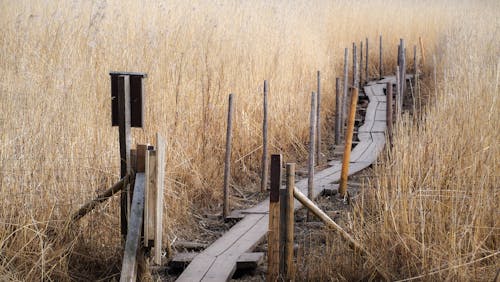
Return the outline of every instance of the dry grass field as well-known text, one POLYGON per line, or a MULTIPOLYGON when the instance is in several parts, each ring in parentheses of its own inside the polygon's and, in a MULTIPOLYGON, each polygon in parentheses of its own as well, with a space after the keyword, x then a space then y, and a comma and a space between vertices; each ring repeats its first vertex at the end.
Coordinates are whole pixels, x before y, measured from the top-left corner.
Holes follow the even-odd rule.
MULTIPOLYGON (((344 48, 367 37, 371 41, 369 73, 377 75, 378 35, 383 34, 386 71, 394 69, 398 40, 403 36, 411 47, 422 37, 425 43, 426 59, 423 69, 430 79, 424 80, 421 94, 429 98, 421 119, 405 119, 399 123, 394 147, 377 168, 371 191, 353 215, 353 233, 378 255, 380 265, 399 279, 428 274, 421 280, 492 280, 499 265, 500 137, 498 90, 500 59, 500 5, 495 1, 221 1, 1 1, 0 9, 0 281, 111 279, 119 266, 120 252, 118 200, 114 198, 75 226, 67 223, 72 211, 117 180, 119 175, 118 130, 111 127, 109 70, 146 71, 146 126, 132 131, 135 143, 154 141, 154 134, 159 131, 168 139, 164 234, 165 239, 181 238, 197 228, 194 216, 199 208, 216 208, 221 204, 225 122, 228 93, 236 94, 232 186, 258 191, 261 149, 262 83, 265 78, 270 82, 270 150, 285 154, 285 159, 301 161, 307 156, 308 94, 315 89, 315 72, 321 69, 323 81, 323 116, 334 114, 334 78, 341 75, 344 48), (432 79, 433 55, 436 59, 436 80, 432 79)), ((321 265, 311 257, 311 269, 303 279, 320 280, 350 280, 365 274, 362 258, 343 249, 333 234, 327 260, 321 256, 321 265), (312 271, 318 265, 332 266, 312 271)))

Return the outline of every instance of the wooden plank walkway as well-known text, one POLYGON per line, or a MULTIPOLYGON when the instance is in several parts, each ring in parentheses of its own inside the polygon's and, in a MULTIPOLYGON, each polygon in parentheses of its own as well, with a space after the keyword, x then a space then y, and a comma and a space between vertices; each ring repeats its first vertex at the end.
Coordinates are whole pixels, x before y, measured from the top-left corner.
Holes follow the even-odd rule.
MULTIPOLYGON (((262 202, 251 208, 240 212, 246 216, 227 232, 201 253, 196 256, 177 280, 181 282, 204 281, 228 281, 234 273, 238 258, 243 254, 251 251, 264 239, 268 229, 268 223, 269 197, 262 202)), ((379 81, 372 81, 363 88, 370 101, 366 113, 365 122, 358 130, 358 137, 360 142, 351 153, 349 175, 356 173, 369 166, 376 160, 385 143, 385 134, 386 124, 385 105, 386 99, 384 91, 387 82, 396 83, 395 76, 389 76, 379 81)), ((314 174, 314 197, 318 195, 325 189, 331 187, 333 183, 340 180, 341 166, 337 159, 329 163, 331 167, 314 174)), ((303 193, 307 195, 307 177, 296 183, 296 187, 303 193)), ((295 210, 303 206, 295 199, 295 210)))

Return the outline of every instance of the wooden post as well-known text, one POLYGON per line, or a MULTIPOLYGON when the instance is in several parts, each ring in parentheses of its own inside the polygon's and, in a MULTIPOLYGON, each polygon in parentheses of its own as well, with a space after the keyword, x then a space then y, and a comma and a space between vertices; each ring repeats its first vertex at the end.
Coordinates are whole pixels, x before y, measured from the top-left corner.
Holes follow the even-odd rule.
POLYGON ((362 85, 363 85, 363 70, 362 72, 363 66, 363 41, 361 41, 360 44, 360 54, 359 71, 359 84, 362 85))
POLYGON ((392 137, 392 123, 393 125, 392 118, 392 109, 393 97, 392 84, 393 83, 389 82, 386 85, 386 113, 387 129, 387 133, 390 147, 392 147, 393 142, 392 137))
POLYGON ((401 101, 400 88, 401 90, 400 81, 400 71, 399 66, 396 66, 396 99, 395 104, 396 120, 398 119, 400 114, 401 114, 400 99, 401 101))
POLYGON ((145 177, 144 173, 137 173, 135 179, 134 191, 131 206, 130 218, 128 228, 128 233, 127 233, 120 279, 121 282, 128 281, 136 281, 137 277, 137 256, 140 251, 139 248, 139 244, 143 220, 144 200, 144 195, 145 177))
POLYGON ((365 82, 367 83, 369 80, 368 66, 369 62, 369 42, 367 37, 365 46, 366 44, 365 61, 365 82))
MULTIPOLYGON (((311 101, 310 124, 310 133, 309 152, 308 173, 309 171, 308 178, 308 195, 312 200, 313 196, 314 176, 315 152, 315 140, 316 112, 315 114, 316 106, 316 93, 312 92, 311 97, 311 101)), ((307 221, 311 221, 311 214, 307 212, 307 221)))
POLYGON ((347 115, 347 106, 348 86, 348 48, 345 48, 344 61, 344 78, 342 104, 342 117, 341 121, 342 129, 342 135, 345 136, 345 130, 344 126, 347 115))
POLYGON ((400 88, 401 86, 400 93, 401 99, 400 101, 401 111, 404 98, 405 86, 405 72, 406 68, 405 55, 405 44, 404 39, 400 38, 400 51, 401 49, 400 58, 400 78, 400 88))
POLYGON ((340 196, 345 197, 347 196, 347 181, 349 166, 351 149, 352 147, 352 139, 353 135, 354 125, 358 95, 358 88, 351 88, 351 100, 346 138, 342 167, 340 184, 339 187, 339 192, 340 196))
POLYGON ((224 188, 223 192, 224 196, 223 205, 223 217, 225 220, 230 213, 229 198, 229 185, 230 177, 231 155, 231 148, 232 130, 233 108, 233 94, 229 94, 228 111, 227 121, 226 144, 225 164, 224 173, 224 188))
POLYGON ((414 67, 413 65, 414 75, 414 80, 416 81, 417 74, 418 72, 417 55, 417 48, 415 44, 413 47, 413 59, 414 67))
POLYGON ((153 262, 158 265, 161 265, 162 236, 163 234, 163 218, 164 196, 165 166, 166 164, 165 159, 166 143, 164 138, 158 133, 156 135, 156 143, 157 147, 156 154, 156 189, 157 187, 156 196, 156 203, 155 226, 155 233, 154 238, 155 242, 154 249, 154 255, 153 262))
POLYGON ((358 77, 358 72, 357 55, 357 50, 356 43, 353 42, 353 86, 356 87, 357 87, 358 77))
POLYGON ((294 198, 295 176, 295 163, 286 163, 286 188, 285 197, 281 199, 282 202, 286 202, 286 215, 285 220, 282 224, 286 226, 286 233, 284 245, 284 255, 283 259, 284 263, 284 270, 283 274, 287 281, 293 280, 294 276, 294 266, 293 262, 294 252, 294 198))
POLYGON ((380 35, 379 42, 379 78, 382 79, 383 73, 383 41, 382 35, 380 35))
MULTIPOLYGON (((130 99, 130 81, 128 75, 118 77, 118 107, 119 111, 118 113, 119 125, 120 159, 120 173, 122 179, 131 171, 131 161, 130 154, 131 142, 130 99)), ((124 191, 121 195, 120 204, 121 232, 122 237, 125 238, 127 234, 127 221, 128 213, 127 209, 129 198, 129 188, 125 186, 124 191)))
POLYGON ((315 162, 318 166, 321 162, 321 86, 320 71, 317 71, 317 97, 316 118, 316 149, 316 158, 315 162))
POLYGON ((341 134, 342 119, 341 106, 340 85, 340 78, 336 77, 335 91, 336 97, 335 95, 336 100, 335 117, 335 123, 336 121, 335 128, 335 145, 339 145, 340 143, 341 138, 340 134, 341 134))
POLYGON ((421 53, 422 66, 426 65, 425 64, 425 52, 423 42, 421 37, 419 37, 419 41, 421 53))
POLYGON ((268 172, 268 159, 267 161, 268 153, 268 83, 265 79, 263 89, 263 142, 262 163, 261 188, 261 192, 265 192, 267 190, 268 172))
POLYGON ((271 162, 270 200, 269 211, 269 220, 268 243, 268 266, 267 281, 276 281, 279 275, 280 266, 279 257, 280 252, 279 239, 280 235, 279 230, 280 210, 279 197, 281 181, 282 155, 271 155, 271 162))

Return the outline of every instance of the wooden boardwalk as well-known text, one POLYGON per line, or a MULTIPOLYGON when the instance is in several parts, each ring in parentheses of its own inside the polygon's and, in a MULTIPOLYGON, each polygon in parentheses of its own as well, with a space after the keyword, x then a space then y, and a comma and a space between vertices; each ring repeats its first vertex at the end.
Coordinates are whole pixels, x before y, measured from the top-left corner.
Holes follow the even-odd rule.
MULTIPOLYGON (((260 204, 240 212, 246 216, 227 232, 201 253, 197 255, 180 276, 177 281, 185 282, 200 281, 225 281, 230 280, 236 269, 236 262, 241 255, 247 252, 251 252, 266 236, 269 220, 268 216, 269 204, 269 197, 260 204)), ((360 141, 351 153, 349 175, 359 172, 374 163, 385 144, 386 114, 386 98, 384 91, 387 82, 396 83, 395 76, 388 76, 381 80, 369 82, 363 89, 370 100, 366 111, 365 122, 358 130, 358 137, 360 141)), ((333 183, 339 181, 341 172, 341 162, 332 160, 330 167, 315 174, 314 179, 314 193, 315 197, 326 188, 331 187, 333 183)), ((307 177, 296 183, 296 187, 303 193, 307 195, 307 177)), ((295 199, 295 210, 303 206, 295 199)))

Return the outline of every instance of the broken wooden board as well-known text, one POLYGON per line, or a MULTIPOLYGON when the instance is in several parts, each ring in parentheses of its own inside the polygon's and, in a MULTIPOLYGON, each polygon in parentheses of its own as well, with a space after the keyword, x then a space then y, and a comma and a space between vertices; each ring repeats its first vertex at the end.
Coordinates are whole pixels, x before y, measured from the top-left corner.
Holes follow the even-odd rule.
MULTIPOLYGON (((244 254, 250 252, 264 239, 268 230, 269 214, 269 197, 255 206, 238 212, 246 216, 204 251, 197 255, 179 277, 177 281, 228 281, 236 271, 238 258, 244 254)), ((355 174, 369 166, 374 162, 385 143, 385 117, 377 112, 385 112, 385 102, 384 85, 377 83, 369 84, 363 88, 370 101, 368 107, 371 109, 366 111, 365 121, 372 121, 361 127, 358 134, 359 144, 352 150, 351 157, 355 155, 356 159, 351 158, 349 169, 349 175, 355 174)), ((318 196, 323 190, 331 187, 333 183, 339 181, 341 170, 341 163, 336 160, 329 162, 330 167, 316 173, 314 177, 315 185, 313 191, 314 197, 318 196)), ((296 183, 296 188, 307 195, 307 177, 296 183)), ((295 210, 301 208, 302 204, 295 200, 294 205, 295 210)), ((385 77, 386 82, 395 82, 395 77, 385 77)))

